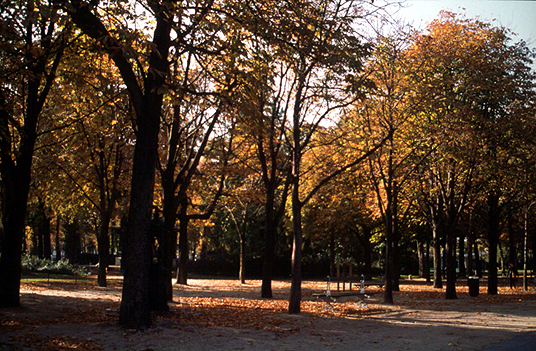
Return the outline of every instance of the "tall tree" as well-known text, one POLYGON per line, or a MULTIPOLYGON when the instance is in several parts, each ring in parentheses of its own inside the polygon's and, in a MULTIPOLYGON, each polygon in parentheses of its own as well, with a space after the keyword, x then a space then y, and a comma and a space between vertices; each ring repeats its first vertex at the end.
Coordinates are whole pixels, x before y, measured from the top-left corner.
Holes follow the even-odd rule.
POLYGON ((219 38, 221 27, 207 22, 214 13, 213 9, 215 4, 212 0, 202 1, 150 1, 127 3, 107 3, 96 1, 89 3, 73 0, 67 8, 72 19, 84 33, 93 38, 115 63, 120 72, 129 93, 136 117, 135 121, 136 138, 132 174, 130 207, 128 219, 125 253, 125 274, 120 314, 120 324, 130 328, 141 328, 150 326, 151 322, 148 294, 151 259, 150 238, 149 230, 152 211, 156 168, 158 157, 158 145, 164 93, 169 91, 168 79, 170 75, 170 56, 172 52, 211 52, 213 40, 219 38), (123 21, 105 22, 105 14, 120 16, 131 16, 141 21, 141 16, 151 17, 154 22, 145 22, 148 31, 152 31, 151 39, 135 47, 131 44, 141 37, 127 25, 119 31, 113 28, 123 21), (100 6, 107 6, 107 10, 100 12, 100 6))
POLYGON ((358 89, 362 83, 360 73, 362 66, 362 59, 368 52, 368 46, 362 43, 354 28, 363 11, 355 1, 327 1, 318 2, 289 1, 278 5, 249 6, 248 10, 253 14, 252 30, 272 42, 280 60, 289 68, 282 71, 287 75, 287 88, 281 97, 289 127, 288 135, 290 147, 291 168, 290 177, 291 189, 293 246, 292 253, 292 280, 289 301, 289 313, 300 313, 302 269, 301 268, 303 236, 301 216, 303 206, 311 199, 312 193, 303 198, 300 189, 303 172, 301 165, 303 155, 310 146, 314 135, 322 122, 335 115, 351 103, 356 96, 350 93, 358 89))
POLYGON ((150 245, 149 230, 152 211, 154 185, 162 102, 163 98, 162 88, 169 73, 168 53, 171 46, 171 35, 176 8, 174 2, 158 3, 148 1, 146 9, 151 12, 156 22, 151 43, 145 57, 147 63, 146 67, 138 67, 138 74, 129 56, 133 50, 117 34, 106 27, 99 11, 99 0, 90 4, 80 1, 71 1, 68 10, 72 19, 83 32, 97 41, 116 64, 127 87, 136 116, 136 142, 133 162, 130 207, 127 228, 128 239, 125 244, 125 267, 124 282, 120 313, 120 325, 131 328, 142 328, 151 326, 150 306, 148 298, 149 294, 150 245), (141 72, 142 78, 137 80, 141 72))
MULTIPOLYGON (((243 57, 240 61, 239 71, 240 83, 232 97, 232 104, 237 114, 239 122, 244 127, 245 133, 250 136, 254 147, 257 164, 248 163, 253 170, 258 173, 264 187, 264 248, 261 293, 262 298, 272 298, 272 279, 274 267, 276 240, 280 223, 284 213, 289 191, 289 166, 288 145, 285 137, 288 105, 283 97, 287 92, 289 66, 280 60, 271 43, 258 34, 244 38, 243 42, 247 43, 242 50, 243 57)), ((250 153, 244 153, 247 161, 250 153)), ((245 149, 249 148, 250 144, 246 143, 245 149)))
POLYGON ((46 113, 47 98, 54 83, 57 71, 72 32, 69 23, 61 13, 60 8, 57 4, 41 1, 3 1, 0 5, 1 33, 0 42, 0 159, 2 220, 4 229, 4 237, 0 262, 0 306, 11 307, 20 305, 21 255, 29 190, 31 179, 32 160, 38 137, 39 123, 46 113))

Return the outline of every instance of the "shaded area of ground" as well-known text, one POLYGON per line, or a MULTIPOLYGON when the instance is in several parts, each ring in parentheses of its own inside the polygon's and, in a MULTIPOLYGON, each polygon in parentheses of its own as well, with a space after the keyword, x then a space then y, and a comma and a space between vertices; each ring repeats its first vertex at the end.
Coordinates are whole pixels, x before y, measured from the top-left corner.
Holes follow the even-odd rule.
POLYGON ((498 347, 515 338, 529 342, 536 331, 536 292, 500 287, 500 295, 487 297, 484 285, 478 298, 470 297, 463 281, 457 289, 458 300, 445 300, 443 291, 436 290, 421 281, 404 281, 399 292, 395 293, 395 306, 383 305, 381 292, 376 288, 367 289, 372 293, 367 309, 360 307, 355 297, 343 297, 333 303, 334 311, 324 311, 324 303, 313 297, 312 293, 325 290, 326 282, 303 282, 302 314, 290 315, 286 313, 290 283, 286 281, 273 281, 274 299, 260 299, 260 281, 249 281, 244 286, 235 280, 190 279, 188 286, 175 286, 174 299, 169 312, 154 314, 154 327, 144 331, 123 330, 117 324, 121 290, 121 281, 111 279, 108 288, 96 288, 94 278, 84 281, 42 281, 22 284, 22 308, 0 310, 0 350, 191 350, 351 350, 363 347, 368 350, 481 350, 486 347, 498 347))

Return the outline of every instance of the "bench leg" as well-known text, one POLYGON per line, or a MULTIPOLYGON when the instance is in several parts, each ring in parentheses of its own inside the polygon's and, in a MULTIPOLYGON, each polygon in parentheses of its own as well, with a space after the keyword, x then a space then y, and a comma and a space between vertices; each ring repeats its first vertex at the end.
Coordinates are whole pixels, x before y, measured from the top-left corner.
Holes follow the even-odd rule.
POLYGON ((324 305, 323 310, 325 311, 330 310, 328 311, 334 312, 334 308, 330 303, 326 303, 326 305, 324 305))

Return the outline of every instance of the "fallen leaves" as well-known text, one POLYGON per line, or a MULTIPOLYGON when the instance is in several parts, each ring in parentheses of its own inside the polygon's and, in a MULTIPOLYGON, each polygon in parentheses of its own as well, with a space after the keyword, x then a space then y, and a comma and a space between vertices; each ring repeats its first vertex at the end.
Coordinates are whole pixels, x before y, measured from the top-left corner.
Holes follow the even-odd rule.
POLYGON ((23 342, 25 346, 37 351, 66 351, 70 350, 85 351, 100 351, 104 349, 101 346, 92 341, 79 339, 71 337, 45 337, 32 334, 25 334, 25 335, 13 337, 12 340, 16 341, 23 342))

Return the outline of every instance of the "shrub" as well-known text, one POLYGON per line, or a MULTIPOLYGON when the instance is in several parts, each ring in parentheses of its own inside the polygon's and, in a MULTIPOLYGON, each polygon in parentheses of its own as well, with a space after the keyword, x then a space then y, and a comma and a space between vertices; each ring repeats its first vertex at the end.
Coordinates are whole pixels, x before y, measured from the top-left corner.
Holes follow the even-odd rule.
POLYGON ((76 267, 69 263, 69 261, 64 259, 56 262, 46 259, 42 259, 36 256, 24 255, 22 259, 22 268, 24 272, 43 272, 57 274, 62 274, 84 276, 88 274, 85 271, 84 267, 76 267))

